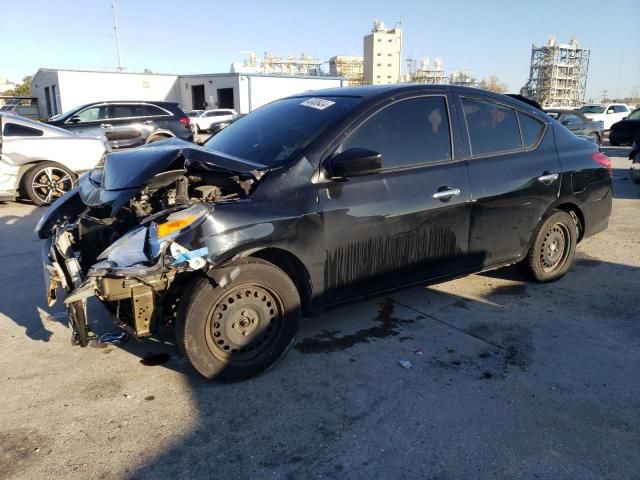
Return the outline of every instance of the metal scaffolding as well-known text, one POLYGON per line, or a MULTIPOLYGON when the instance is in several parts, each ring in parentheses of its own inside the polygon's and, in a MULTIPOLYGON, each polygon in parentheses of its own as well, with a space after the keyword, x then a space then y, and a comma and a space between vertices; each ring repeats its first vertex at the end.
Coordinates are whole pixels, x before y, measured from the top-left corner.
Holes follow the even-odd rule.
POLYGON ((590 54, 590 50, 581 48, 575 38, 571 40, 569 44, 556 45, 556 40, 553 36, 548 39, 547 44, 539 47, 532 45, 530 76, 525 88, 527 96, 536 100, 545 108, 556 107, 568 107, 572 108, 581 106, 584 102, 590 54))
POLYGON ((362 85, 363 83, 363 67, 364 59, 360 56, 348 56, 340 55, 329 58, 329 73, 331 76, 344 77, 349 81, 349 86, 362 85))
POLYGON ((279 74, 277 75, 292 75, 313 76, 324 75, 322 68, 322 62, 318 59, 304 53, 299 57, 295 57, 291 54, 285 58, 273 55, 265 51, 263 59, 258 63, 257 57, 255 51, 242 52, 247 54, 247 58, 243 63, 232 63, 231 72, 246 73, 279 74))

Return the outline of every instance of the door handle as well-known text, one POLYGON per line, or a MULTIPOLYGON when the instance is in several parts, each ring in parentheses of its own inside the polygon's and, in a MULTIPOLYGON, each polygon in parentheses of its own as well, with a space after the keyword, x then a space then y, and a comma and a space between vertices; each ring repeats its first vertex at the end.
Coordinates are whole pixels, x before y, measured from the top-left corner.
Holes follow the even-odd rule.
POLYGON ((100 124, 100 127, 103 128, 108 128, 112 127, 112 125, 107 123, 104 123, 100 124))
POLYGON ((551 173, 545 172, 542 176, 538 177, 537 180, 546 185, 548 185, 554 182, 555 181, 559 178, 559 174, 555 173, 551 173))
POLYGON ((153 121, 151 120, 146 120, 148 121, 144 121, 143 124, 145 125, 149 125, 153 124, 153 121))
POLYGON ((432 198, 437 199, 443 201, 447 201, 451 199, 452 197, 457 196, 461 194, 461 190, 457 188, 449 189, 451 188, 445 187, 447 189, 439 191, 438 191, 432 195, 432 198))

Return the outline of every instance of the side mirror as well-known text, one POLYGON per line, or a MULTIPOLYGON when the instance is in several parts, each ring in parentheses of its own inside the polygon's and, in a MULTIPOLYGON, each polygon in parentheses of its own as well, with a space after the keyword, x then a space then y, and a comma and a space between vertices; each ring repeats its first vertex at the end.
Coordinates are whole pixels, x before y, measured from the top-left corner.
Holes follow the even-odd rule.
POLYGON ((66 121, 66 123, 71 124, 76 124, 82 121, 79 116, 75 115, 74 115, 66 121))
POLYGON ((567 126, 571 124, 572 122, 569 120, 563 120, 561 123, 562 125, 567 126))
POLYGON ((375 151, 361 148, 351 148, 331 158, 327 165, 329 176, 333 179, 346 179, 354 177, 376 174, 380 172, 382 167, 382 154, 375 151))
POLYGON ((611 114, 615 113, 613 110, 609 109, 610 110, 607 110, 606 114, 611 114))

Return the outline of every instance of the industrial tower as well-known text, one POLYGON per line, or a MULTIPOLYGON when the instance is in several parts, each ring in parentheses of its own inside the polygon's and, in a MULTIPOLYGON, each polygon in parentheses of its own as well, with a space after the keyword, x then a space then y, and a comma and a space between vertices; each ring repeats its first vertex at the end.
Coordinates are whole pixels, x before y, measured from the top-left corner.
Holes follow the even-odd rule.
POLYGON ((581 48, 576 39, 572 39, 569 44, 556 45, 556 37, 550 36, 546 45, 538 47, 532 44, 530 77, 523 91, 524 94, 537 101, 545 108, 554 107, 558 108, 563 107, 575 108, 581 106, 584 102, 590 54, 590 50, 581 48))

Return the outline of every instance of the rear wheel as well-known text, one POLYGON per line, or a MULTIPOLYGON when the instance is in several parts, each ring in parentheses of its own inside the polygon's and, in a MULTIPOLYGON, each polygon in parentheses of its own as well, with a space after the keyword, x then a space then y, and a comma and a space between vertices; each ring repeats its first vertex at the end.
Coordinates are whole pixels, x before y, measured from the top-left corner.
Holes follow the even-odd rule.
POLYGON ((609 144, 612 146, 619 146, 620 144, 620 142, 613 140, 610 138, 609 140, 609 144))
POLYGON ((73 188, 76 179, 76 175, 72 171, 61 165, 54 162, 42 162, 29 169, 24 177, 23 184, 24 191, 28 198, 35 204, 39 206, 50 204, 57 199, 73 188))
POLYGON ((575 253, 577 238, 577 229, 573 218, 567 213, 563 211, 555 211, 542 222, 535 234, 534 242, 526 258, 521 262, 520 266, 530 277, 539 282, 548 282, 561 278, 571 266, 575 253))
POLYGON ((253 377, 273 366, 286 352, 295 337, 300 317, 300 299, 297 289, 289 277, 281 270, 270 263, 259 259, 247 259, 235 265, 239 268, 238 276, 223 288, 207 278, 198 278, 191 285, 186 295, 180 301, 176 323, 177 342, 195 369, 206 378, 224 381, 238 381, 253 377))

